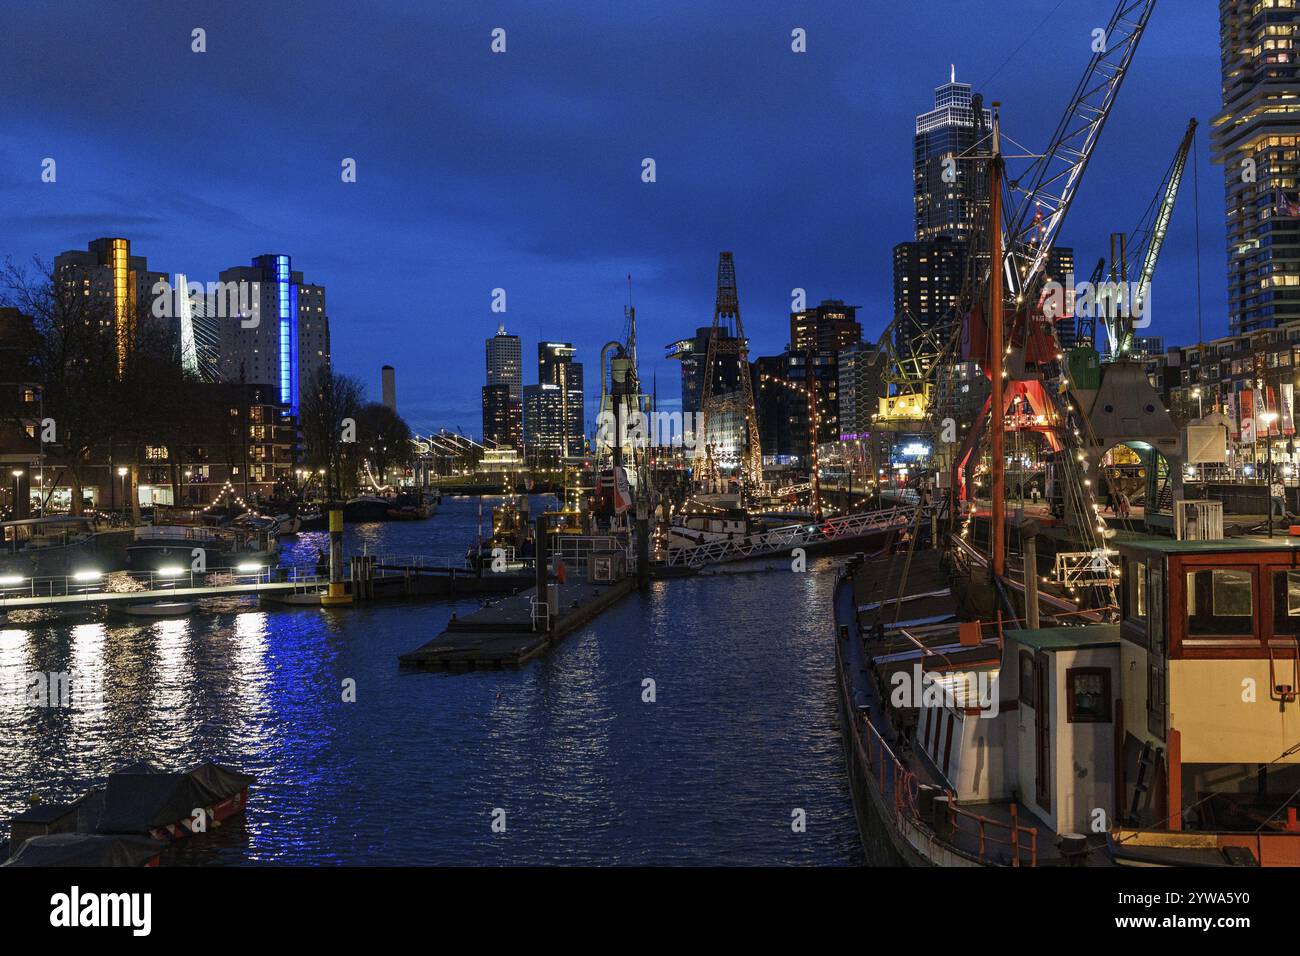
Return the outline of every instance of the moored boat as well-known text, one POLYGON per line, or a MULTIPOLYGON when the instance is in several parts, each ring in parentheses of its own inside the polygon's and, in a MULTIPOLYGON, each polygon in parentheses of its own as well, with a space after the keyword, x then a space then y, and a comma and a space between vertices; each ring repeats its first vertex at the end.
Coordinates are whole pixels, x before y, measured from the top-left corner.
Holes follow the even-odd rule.
POLYGON ((121 608, 122 612, 130 616, 139 617, 151 617, 155 618, 187 616, 195 610, 196 605, 192 602, 174 601, 172 602, 156 602, 126 605, 121 608))
POLYGON ((125 866, 155 865, 158 853, 171 841, 206 832, 244 811, 254 776, 208 761, 183 772, 166 772, 145 761, 125 766, 109 775, 107 783, 66 804, 35 804, 10 820, 10 853, 15 865, 58 865, 125 866))

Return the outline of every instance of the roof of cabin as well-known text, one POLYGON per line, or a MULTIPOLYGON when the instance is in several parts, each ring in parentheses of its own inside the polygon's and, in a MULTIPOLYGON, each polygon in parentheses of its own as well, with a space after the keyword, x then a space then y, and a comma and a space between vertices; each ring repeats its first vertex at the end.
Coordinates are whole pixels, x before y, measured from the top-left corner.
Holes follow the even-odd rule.
POLYGON ((1004 633, 1005 639, 1043 651, 1051 651, 1075 649, 1087 647, 1118 646, 1120 637, 1120 629, 1118 625, 1099 624, 1076 627, 1062 627, 1037 629, 1009 630, 1004 633))
POLYGON ((1292 552, 1300 550, 1300 538, 1284 537, 1242 537, 1219 540, 1176 540, 1171 538, 1119 531, 1108 543, 1116 547, 1140 550, 1163 554, 1194 554, 1273 551, 1292 552))

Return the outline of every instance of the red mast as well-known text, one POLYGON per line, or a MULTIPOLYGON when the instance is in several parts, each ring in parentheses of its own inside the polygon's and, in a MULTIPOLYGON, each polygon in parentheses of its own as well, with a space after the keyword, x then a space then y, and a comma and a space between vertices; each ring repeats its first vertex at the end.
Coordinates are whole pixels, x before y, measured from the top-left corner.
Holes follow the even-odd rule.
POLYGON ((989 368, 991 379, 990 425, 991 429, 990 473, 992 502, 991 518, 992 572, 996 578, 1005 574, 1005 474, 1004 431, 1005 416, 1003 351, 1004 347, 1003 308, 1003 267, 1001 189, 1002 163, 999 134, 998 102, 993 102, 992 158, 990 164, 990 277, 989 368))

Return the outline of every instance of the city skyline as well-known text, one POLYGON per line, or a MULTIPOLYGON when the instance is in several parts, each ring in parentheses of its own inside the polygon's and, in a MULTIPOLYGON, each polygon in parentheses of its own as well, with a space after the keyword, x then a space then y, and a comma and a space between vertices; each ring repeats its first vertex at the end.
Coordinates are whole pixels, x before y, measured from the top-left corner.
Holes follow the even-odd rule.
MULTIPOLYGON (((287 14, 257 9, 261 30, 232 39, 213 9, 205 54, 190 51, 190 31, 206 18, 202 10, 143 19, 131 36, 157 53, 148 66, 129 63, 101 79, 65 15, 16 13, 15 36, 67 31, 73 39, 34 62, 35 41, 14 52, 9 65, 18 114, 0 141, 0 187, 10 201, 1 253, 20 263, 121 234, 153 267, 203 278, 272 249, 329 289, 334 365, 375 389, 381 365, 394 364, 402 378, 402 410, 416 429, 480 426, 480 374, 448 356, 479 347, 502 320, 526 343, 562 338, 590 360, 620 326, 632 274, 644 382, 677 382, 679 369, 659 351, 709 320, 717 251, 733 249, 752 356, 779 354, 785 345, 792 288, 804 288, 810 303, 833 297, 860 305, 865 337, 873 341, 890 318, 890 251, 913 235, 912 156, 915 120, 951 74, 1002 105, 1004 129, 1031 149, 1044 145, 1075 80, 1100 14, 1042 2, 1008 3, 1001 20, 1040 26, 1054 38, 1049 59, 1032 42, 1009 44, 992 18, 972 18, 967 5, 953 1, 915 10, 882 5, 790 12, 759 3, 720 42, 715 22, 682 6, 675 15, 549 12, 398 14, 381 8, 348 32, 347 46, 432 51, 447 68, 431 91, 390 91, 375 57, 315 84, 272 69, 271 42, 284 43, 313 62, 329 53, 295 34, 287 14), (895 70, 872 70, 884 48, 875 23, 881 17, 927 42, 895 70), (147 112, 106 109, 147 79, 167 75, 147 112), (138 133, 141 122, 187 130, 163 145, 138 133), (221 115, 192 125, 184 104, 199 96, 221 115), (790 54, 789 32, 807 30, 808 54, 790 54), (293 123, 270 124, 271 104, 290 104, 293 123), (507 29, 507 53, 490 53, 490 30, 507 29), (41 183, 41 161, 57 160, 57 182, 41 183), (644 157, 656 158, 657 182, 640 181, 644 157), (341 182, 340 162, 356 159, 357 182, 341 182), (496 287, 508 293, 505 313, 490 310, 496 287), (78 125, 53 127, 48 116, 79 116, 78 125), (652 66, 660 61, 680 64, 667 80, 652 66), (528 92, 539 82, 548 92, 541 105, 528 92), (245 93, 273 93, 249 105, 245 93)), ((1191 110, 1206 124, 1220 110, 1217 11, 1161 10, 1105 137, 1127 147, 1100 151, 1062 239, 1086 263, 1153 193, 1191 110)), ((1179 203, 1154 294, 1155 328, 1170 344, 1196 339, 1192 190, 1179 203)), ((1227 333, 1222 172, 1198 150, 1204 337, 1227 333)), ((332 22, 340 8, 323 6, 316 17, 332 22)), ((127 27, 106 22, 101 39, 127 27)))

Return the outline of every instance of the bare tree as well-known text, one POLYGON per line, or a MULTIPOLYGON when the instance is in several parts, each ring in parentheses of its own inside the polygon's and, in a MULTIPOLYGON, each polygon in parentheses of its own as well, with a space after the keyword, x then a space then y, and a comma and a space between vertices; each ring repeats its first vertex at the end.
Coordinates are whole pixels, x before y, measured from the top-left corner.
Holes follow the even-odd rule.
POLYGON ((358 459, 358 444, 356 432, 356 419, 364 399, 364 387, 356 378, 337 373, 327 364, 316 369, 307 385, 300 408, 299 425, 303 436, 307 463, 316 469, 325 468, 327 475, 326 492, 330 500, 342 496, 355 487, 358 459))

